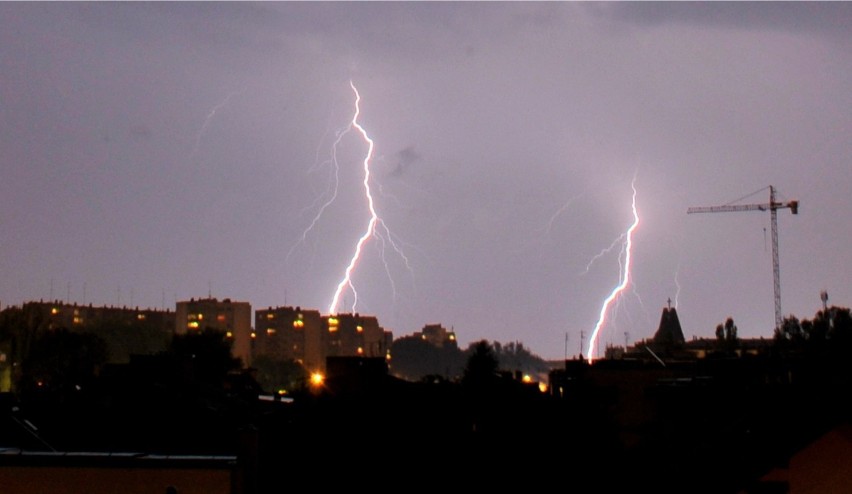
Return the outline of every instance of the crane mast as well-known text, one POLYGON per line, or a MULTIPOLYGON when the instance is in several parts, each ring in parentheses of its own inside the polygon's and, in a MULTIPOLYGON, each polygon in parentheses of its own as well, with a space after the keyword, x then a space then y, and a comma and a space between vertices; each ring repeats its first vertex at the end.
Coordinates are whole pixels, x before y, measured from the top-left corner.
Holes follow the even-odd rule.
POLYGON ((702 213, 727 212, 756 211, 770 211, 772 255, 775 321, 775 329, 781 328, 782 320, 780 285, 780 268, 778 243, 777 210, 789 208, 793 214, 798 214, 798 200, 778 203, 774 186, 769 185, 769 203, 757 204, 747 204, 700 207, 691 207, 687 209, 687 214, 702 213))

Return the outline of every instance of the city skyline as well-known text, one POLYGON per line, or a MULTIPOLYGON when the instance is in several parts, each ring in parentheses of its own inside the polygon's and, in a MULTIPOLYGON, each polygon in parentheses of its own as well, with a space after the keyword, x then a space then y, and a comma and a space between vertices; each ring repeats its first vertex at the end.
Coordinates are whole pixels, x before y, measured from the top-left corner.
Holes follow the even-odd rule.
MULTIPOLYGON (((325 311, 369 219, 361 175, 368 145, 349 129, 355 112, 354 85, 360 95, 359 123, 374 142, 371 184, 378 214, 404 255, 380 251, 381 241, 368 242, 352 279, 358 290, 357 312, 374 315, 387 330, 403 336, 435 322, 457 330, 461 347, 478 340, 519 341, 545 360, 578 353, 582 331, 587 343, 606 298, 620 282, 620 238, 632 224, 632 184, 640 223, 634 234, 631 280, 598 339, 601 345, 651 337, 669 298, 678 311, 685 337, 713 338, 716 325, 732 316, 743 338, 772 337, 774 314, 769 213, 686 215, 688 207, 768 202, 768 185, 775 186, 780 201, 800 201, 798 215, 778 210, 782 313, 810 319, 824 304, 852 305, 852 236, 841 220, 851 214, 852 62, 852 5, 842 2, 659 3, 655 2, 458 3, 454 2, 65 3, 15 2, 0 4, 0 146, 0 223, 7 232, 0 241, 0 301, 4 307, 38 299, 162 308, 203 296, 249 301, 253 307, 300 306, 325 311)), ((355 296, 345 292, 342 312, 349 312, 355 296)))

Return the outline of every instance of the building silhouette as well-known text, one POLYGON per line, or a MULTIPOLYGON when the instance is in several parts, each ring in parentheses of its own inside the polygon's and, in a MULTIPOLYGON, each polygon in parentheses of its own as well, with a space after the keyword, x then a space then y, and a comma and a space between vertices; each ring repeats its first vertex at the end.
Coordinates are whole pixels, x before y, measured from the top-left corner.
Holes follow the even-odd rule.
POLYGON ((339 314, 324 316, 323 321, 327 340, 325 349, 327 357, 376 357, 387 358, 393 337, 392 333, 383 329, 375 316, 367 316, 356 313, 343 313, 339 314))
POLYGON ((286 306, 258 310, 255 314, 255 324, 256 334, 253 350, 255 357, 260 355, 283 360, 294 360, 300 363, 310 372, 326 373, 328 357, 374 357, 387 358, 393 337, 392 333, 383 329, 375 316, 347 313, 332 315, 321 315, 318 311, 286 306))
POLYGON ((270 357, 276 359, 297 361, 311 372, 321 372, 325 365, 325 340, 324 323, 319 311, 304 309, 298 307, 284 306, 259 310, 255 311, 255 327, 256 337, 254 343, 253 355, 270 357))
POLYGON ((164 351, 175 325, 175 312, 168 310, 146 309, 123 307, 85 305, 58 300, 50 301, 28 301, 20 306, 9 306, 0 311, 0 324, 11 331, 0 343, 0 392, 10 392, 14 386, 16 372, 20 372, 20 366, 29 354, 30 348, 41 335, 52 331, 65 330, 77 333, 94 333, 105 339, 114 351, 110 357, 114 362, 128 359, 128 350, 164 351))
POLYGON ((414 333, 414 336, 419 336, 423 340, 438 348, 459 348, 454 330, 448 330, 440 324, 426 324, 419 333, 414 333))
POLYGON ((249 302, 236 302, 226 298, 220 301, 216 297, 176 302, 174 333, 178 335, 186 334, 194 331, 215 330, 224 333, 227 339, 231 341, 233 356, 242 360, 243 366, 251 366, 253 342, 256 335, 252 329, 251 322, 252 310, 249 302))
POLYGON ((31 331, 55 330, 61 328, 72 330, 83 331, 99 324, 110 323, 118 326, 135 324, 141 322, 165 329, 171 330, 174 325, 175 314, 169 310, 146 309, 122 307, 83 305, 56 300, 51 302, 38 301, 24 303, 21 308, 26 325, 31 331))

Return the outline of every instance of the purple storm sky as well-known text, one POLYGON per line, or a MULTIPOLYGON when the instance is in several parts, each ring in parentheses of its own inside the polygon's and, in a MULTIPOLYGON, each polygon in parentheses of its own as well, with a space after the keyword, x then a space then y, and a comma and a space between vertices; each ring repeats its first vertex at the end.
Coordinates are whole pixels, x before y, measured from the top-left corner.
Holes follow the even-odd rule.
POLYGON ((579 354, 581 330, 588 339, 605 298, 619 282, 619 248, 595 257, 630 227, 633 177, 641 222, 635 233, 631 282, 600 336, 602 345, 653 336, 668 298, 676 305, 686 337, 713 337, 716 325, 733 316, 742 337, 772 336, 774 317, 769 213, 750 212, 686 215, 687 207, 721 205, 760 190, 742 203, 768 203, 768 185, 775 185, 781 200, 800 200, 799 215, 778 211, 783 313, 811 319, 821 307, 820 292, 826 290, 832 305, 852 304, 852 2, 617 3, 351 2, 235 3, 5 2, 0 4, 0 298, 3 307, 50 297, 84 304, 174 308, 174 301, 208 296, 251 302, 253 308, 295 304, 325 312, 369 218, 361 181, 367 144, 351 131, 337 147, 339 191, 312 229, 304 234, 331 192, 333 143, 355 114, 351 80, 362 96, 359 122, 375 142, 371 181, 378 211, 406 258, 370 240, 353 275, 360 313, 371 314, 398 338, 436 322, 455 329, 463 346, 475 340, 520 341, 545 359, 579 354))

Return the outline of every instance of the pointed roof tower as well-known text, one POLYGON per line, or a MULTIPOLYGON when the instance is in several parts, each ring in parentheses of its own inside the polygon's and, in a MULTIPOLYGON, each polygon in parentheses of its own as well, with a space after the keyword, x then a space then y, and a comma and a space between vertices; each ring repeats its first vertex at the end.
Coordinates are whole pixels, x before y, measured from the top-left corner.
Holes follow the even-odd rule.
POLYGON ((662 314, 659 326, 653 338, 654 343, 665 348, 679 347, 686 343, 679 320, 676 309, 672 307, 669 302, 669 306, 664 308, 662 314))

